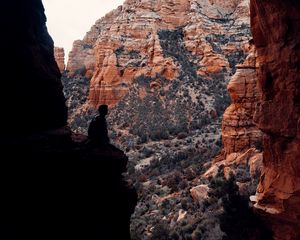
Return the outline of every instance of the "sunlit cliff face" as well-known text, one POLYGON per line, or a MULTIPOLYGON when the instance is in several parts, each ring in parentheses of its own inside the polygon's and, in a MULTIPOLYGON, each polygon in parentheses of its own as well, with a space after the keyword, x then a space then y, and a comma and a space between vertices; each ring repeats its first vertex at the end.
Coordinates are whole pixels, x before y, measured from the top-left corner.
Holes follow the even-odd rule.
MULTIPOLYGON (((236 27, 240 26, 250 16, 241 14, 247 5, 243 0, 239 6, 238 1, 225 2, 221 1, 202 1, 203 7, 198 5, 198 1, 189 1, 190 6, 184 1, 171 1, 177 10, 170 13, 170 7, 162 7, 161 1, 155 1, 156 5, 134 5, 135 1, 127 1, 124 5, 97 22, 83 40, 75 42, 68 68, 71 75, 79 69, 82 76, 92 79, 89 99, 92 106, 107 103, 113 105, 120 101, 128 91, 128 87, 133 80, 144 74, 151 78, 154 93, 161 86, 156 77, 158 73, 170 82, 179 76, 181 69, 180 62, 164 55, 164 45, 159 41, 164 37, 158 34, 158 28, 173 31, 187 20, 189 24, 183 28, 183 36, 182 40, 186 49, 196 56, 201 56, 196 61, 202 67, 196 69, 197 76, 208 76, 223 69, 231 70, 230 62, 219 54, 215 39, 207 36, 207 30, 212 31, 215 37, 222 29, 221 25, 227 20, 211 9, 212 3, 223 5, 224 13, 231 13, 228 9, 238 9, 231 15, 239 14, 244 17, 235 19, 236 27), (201 17, 197 16, 201 8, 201 17), (203 25, 208 27, 203 31, 203 25)), ((255 115, 255 121, 257 125, 264 133, 264 162, 265 166, 257 192, 258 204, 255 206, 267 215, 267 222, 272 224, 277 239, 299 239, 299 204, 300 200, 299 157, 299 88, 299 3, 293 0, 285 1, 273 0, 268 2, 251 0, 251 14, 252 32, 257 52, 256 66, 251 66, 252 71, 257 68, 258 83, 260 100, 255 115)), ((226 44, 222 45, 221 50, 227 53, 236 52, 244 48, 226 44)), ((245 142, 241 143, 234 138, 234 146, 246 146, 245 142)), ((254 113, 254 103, 249 112, 254 113)), ((145 92, 140 92, 142 99, 145 92)), ((241 119, 237 112, 236 118, 241 119)), ((229 109, 236 114, 235 109, 229 109)))
POLYGON ((177 61, 175 56, 167 56, 163 48, 163 30, 174 31, 182 26, 182 43, 184 47, 195 59, 186 59, 195 65, 196 74, 201 77, 219 73, 226 69, 228 76, 235 64, 231 61, 236 57, 238 62, 241 56, 247 49, 247 44, 249 33, 249 9, 246 1, 235 1, 231 3, 216 3, 181 0, 167 2, 163 1, 154 1, 150 4, 146 1, 126 1, 123 6, 108 14, 94 25, 82 41, 75 41, 69 59, 67 68, 70 77, 80 70, 86 78, 91 78, 91 86, 89 98, 91 106, 103 103, 114 105, 128 92, 128 88, 136 78, 143 75, 154 79, 157 73, 170 81, 179 77, 182 63, 177 61))

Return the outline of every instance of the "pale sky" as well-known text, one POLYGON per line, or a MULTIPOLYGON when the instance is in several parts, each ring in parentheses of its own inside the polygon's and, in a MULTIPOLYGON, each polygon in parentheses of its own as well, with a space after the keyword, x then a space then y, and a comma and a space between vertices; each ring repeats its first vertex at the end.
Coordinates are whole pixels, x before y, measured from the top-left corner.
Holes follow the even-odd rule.
POLYGON ((96 21, 110 11, 116 8, 124 2, 124 0, 42 0, 45 8, 47 19, 47 24, 48 30, 54 41, 54 45, 60 47, 64 47, 65 49, 66 59, 70 50, 71 50, 73 41, 79 39, 83 39, 85 34, 96 21))

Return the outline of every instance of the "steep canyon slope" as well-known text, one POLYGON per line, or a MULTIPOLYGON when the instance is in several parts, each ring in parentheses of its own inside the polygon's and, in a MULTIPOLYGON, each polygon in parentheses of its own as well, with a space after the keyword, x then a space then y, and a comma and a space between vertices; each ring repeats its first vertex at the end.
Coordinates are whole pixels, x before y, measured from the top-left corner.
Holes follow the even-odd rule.
MULTIPOLYGON (((113 140, 129 152, 131 174, 138 175, 140 183, 139 190, 145 198, 138 206, 134 219, 133 229, 142 231, 138 237, 153 233, 153 226, 163 219, 174 229, 182 223, 182 219, 189 220, 194 216, 190 208, 177 202, 183 199, 190 204, 190 195, 186 190, 191 188, 193 198, 197 198, 198 194, 205 196, 206 183, 198 177, 190 177, 187 187, 174 188, 174 183, 187 181, 187 176, 199 176, 205 169, 196 168, 208 160, 221 149, 219 141, 221 117, 228 101, 225 88, 232 74, 236 72, 228 87, 233 103, 225 112, 222 125, 223 151, 215 160, 215 166, 225 166, 224 172, 232 171, 231 167, 240 162, 253 173, 260 169, 262 158, 265 165, 258 190, 256 207, 265 216, 267 224, 271 223, 276 239, 299 239, 299 163, 299 62, 299 4, 296 0, 280 1, 251 1, 251 20, 254 43, 257 50, 257 60, 253 51, 242 65, 235 65, 243 62, 250 50, 248 42, 250 38, 249 26, 248 1, 129 1, 98 21, 84 39, 75 42, 67 68, 68 74, 66 80, 78 85, 75 98, 71 99, 71 125, 82 132, 92 111, 88 108, 105 103, 114 107, 110 116, 111 134, 113 140), (255 71, 258 72, 258 85, 254 84, 256 80, 255 71), (157 190, 167 185, 167 190, 157 190), (264 144, 260 142, 263 134, 264 144), (257 101, 259 108, 255 109, 257 101), (149 194, 154 197, 146 198, 149 194)), ((211 168, 206 174, 216 174, 217 169, 211 168)), ((209 225, 216 232, 220 231, 217 225, 209 225)), ((214 239, 222 238, 221 233, 214 239)), ((165 225, 159 230, 166 230, 165 225)), ((242 184, 244 179, 240 177, 242 184)))
POLYGON ((232 172, 232 173, 238 174, 238 170, 237 166, 249 168, 250 174, 254 177, 260 174, 262 166, 262 133, 254 123, 254 115, 256 107, 260 100, 260 94, 257 87, 256 62, 256 51, 253 45, 245 61, 241 64, 236 65, 237 71, 232 77, 227 87, 228 91, 229 91, 232 103, 224 112, 222 122, 222 141, 223 145, 222 150, 218 156, 213 161, 211 168, 206 171, 205 176, 214 176, 219 169, 219 166, 225 166, 224 172, 228 175, 232 172))
POLYGON ((248 1, 232 1, 226 4, 207 1, 141 1, 129 0, 117 9, 111 12, 97 22, 86 35, 84 39, 76 41, 70 54, 67 69, 69 77, 79 73, 91 79, 89 98, 89 104, 94 106, 105 103, 113 106, 125 95, 135 79, 141 76, 150 77, 154 80, 158 75, 170 80, 178 79, 186 66, 188 71, 196 75, 205 77, 223 72, 230 73, 234 70, 234 64, 244 57, 246 44, 249 36, 249 16, 248 1), (173 31, 175 39, 181 46, 164 43, 173 31), (178 60, 181 49, 187 53, 178 60), (165 49, 171 46, 175 49, 165 49))
MULTIPOLYGON (((132 231, 137 239, 149 239, 162 220, 173 231, 186 231, 180 225, 192 226, 195 233, 199 218, 208 219, 209 223, 205 227, 205 238, 213 237, 215 228, 215 239, 222 239, 222 234, 216 216, 210 216, 209 211, 204 213, 199 209, 198 200, 192 198, 199 189, 206 189, 209 180, 202 180, 201 175, 209 168, 211 159, 221 150, 221 121, 224 110, 229 104, 229 98, 226 87, 231 77, 236 73, 232 86, 234 105, 228 112, 223 125, 227 132, 224 142, 228 150, 226 154, 241 154, 246 159, 251 158, 238 173, 240 183, 250 182, 248 164, 254 159, 254 155, 261 155, 260 151, 255 149, 255 145, 260 142, 261 133, 253 126, 252 115, 257 98, 255 79, 255 58, 250 42, 249 1, 160 1, 126 1, 126 2, 121 6, 96 22, 83 40, 76 41, 70 54, 66 74, 63 79, 70 109, 70 124, 75 130, 84 132, 93 113, 93 108, 100 104, 107 104, 111 107, 108 119, 111 139, 129 154, 129 171, 142 198, 133 217, 132 231), (237 121, 239 111, 244 113, 244 118, 237 121), (244 155, 248 147, 253 147, 252 152, 244 155), (250 52, 250 56, 244 64, 237 66, 238 62, 242 64, 250 52), (241 145, 238 140, 245 140, 241 145), (196 221, 193 226, 190 221, 196 221)), ((217 215, 220 210, 212 199, 213 205, 204 209, 214 209, 217 215)))
POLYGON ((121 6, 96 22, 83 40, 75 41, 69 58, 65 80, 65 90, 70 108, 70 122, 74 129, 83 131, 91 113, 89 108, 102 104, 108 104, 118 110, 115 114, 111 114, 112 122, 118 125, 115 129, 117 133, 122 135, 122 123, 117 119, 137 119, 124 129, 146 129, 144 136, 139 135, 140 140, 147 138, 162 138, 153 136, 153 132, 161 131, 163 135, 171 135, 198 129, 210 122, 214 125, 219 124, 222 113, 229 102, 226 87, 231 75, 236 71, 235 64, 243 62, 248 53, 250 34, 248 1, 213 2, 209 1, 177 1, 127 1, 121 6), (160 119, 158 126, 147 126, 151 121, 143 122, 146 114, 138 110, 131 111, 136 107, 149 109, 148 114, 160 119), (159 112, 159 116, 154 115, 159 112))

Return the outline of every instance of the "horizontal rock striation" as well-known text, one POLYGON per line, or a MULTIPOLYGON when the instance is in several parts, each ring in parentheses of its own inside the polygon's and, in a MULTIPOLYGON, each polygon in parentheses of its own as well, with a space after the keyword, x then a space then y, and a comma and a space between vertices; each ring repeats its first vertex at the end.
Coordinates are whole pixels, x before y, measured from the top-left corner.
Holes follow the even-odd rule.
POLYGON ((224 112, 222 123, 222 136, 223 148, 221 154, 216 157, 211 168, 204 174, 207 176, 216 174, 220 166, 225 166, 224 171, 225 175, 229 177, 229 173, 235 171, 235 165, 246 165, 249 169, 250 175, 253 176, 261 171, 262 165, 262 133, 255 124, 253 118, 255 110, 260 98, 260 94, 257 87, 256 64, 256 51, 252 44, 247 59, 243 63, 236 66, 236 72, 232 77, 227 87, 232 101, 230 106, 224 112))
POLYGON ((237 70, 235 74, 231 79, 227 87, 231 97, 232 103, 226 110, 223 116, 222 129, 222 137, 224 149, 226 155, 237 152, 243 152, 243 151, 261 144, 262 138, 262 133, 256 126, 253 121, 254 112, 259 99, 259 93, 257 87, 257 83, 255 60, 255 54, 253 51, 247 58, 245 62, 236 66, 237 70))
POLYGON ((76 72, 91 78, 89 98, 89 104, 93 106, 104 104, 115 105, 128 91, 134 80, 141 76, 156 78, 161 76, 168 80, 179 78, 182 69, 192 66, 187 62, 192 62, 195 67, 194 72, 199 76, 207 76, 224 72, 234 72, 236 61, 243 59, 247 51, 246 47, 249 37, 249 14, 248 1, 230 1, 230 3, 192 0, 152 1, 145 1, 127 0, 124 4, 101 19, 97 21, 82 41, 75 41, 69 60, 67 69, 71 77, 76 72), (172 30, 182 35, 181 48, 185 48, 190 54, 188 59, 180 58, 181 53, 175 48, 170 51, 164 49, 169 48, 173 46, 164 46, 165 40, 172 30))

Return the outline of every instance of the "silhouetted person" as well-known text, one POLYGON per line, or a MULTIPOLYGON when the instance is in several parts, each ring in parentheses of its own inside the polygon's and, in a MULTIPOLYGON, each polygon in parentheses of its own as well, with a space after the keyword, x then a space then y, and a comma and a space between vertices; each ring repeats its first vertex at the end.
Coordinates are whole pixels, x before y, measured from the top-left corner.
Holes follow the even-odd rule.
POLYGON ((91 122, 89 126, 88 133, 89 139, 95 142, 104 143, 102 144, 107 144, 110 142, 109 141, 106 118, 105 118, 108 112, 108 106, 106 105, 100 105, 98 109, 99 113, 91 122))

